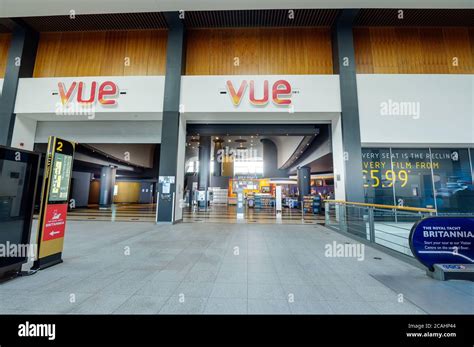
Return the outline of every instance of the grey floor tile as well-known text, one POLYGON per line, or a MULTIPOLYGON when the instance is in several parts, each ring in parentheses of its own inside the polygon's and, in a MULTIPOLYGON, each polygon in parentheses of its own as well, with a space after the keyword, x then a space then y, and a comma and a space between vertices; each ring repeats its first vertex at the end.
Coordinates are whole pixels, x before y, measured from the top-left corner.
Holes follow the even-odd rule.
POLYGON ((317 301, 324 300, 323 295, 319 291, 317 286, 291 284, 284 283, 282 286, 287 296, 292 295, 295 301, 309 301, 307 300, 317 301))
POLYGON ((393 302, 397 302, 398 298, 397 294, 390 289, 380 284, 377 286, 359 286, 354 288, 355 292, 366 301, 374 301, 393 302))
POLYGON ((324 245, 335 240, 341 243, 352 241, 321 226, 305 225, 289 227, 285 225, 246 224, 230 225, 204 223, 198 224, 155 225, 144 223, 75 222, 70 220, 63 255, 65 263, 40 271, 35 276, 21 277, 0 285, 0 312, 41 314, 50 313, 108 313, 112 312, 151 313, 159 310, 170 313, 189 313, 226 311, 240 313, 250 312, 287 313, 288 309, 297 314, 334 312, 341 313, 383 313, 408 314, 420 312, 466 314, 474 314, 474 284, 464 281, 439 282, 428 278, 423 271, 379 251, 366 247, 366 259, 363 263, 344 258, 328 258, 324 256, 324 245), (125 257, 122 251, 125 245, 131 246, 132 256, 125 257), (185 294, 186 304, 177 307, 179 293, 185 294), (67 302, 71 293, 76 294, 76 303, 72 306, 67 302), (405 304, 398 303, 398 292, 404 295, 405 304), (234 246, 240 247, 240 255, 234 256, 234 246), (289 293, 293 294, 293 302, 289 303, 289 293), (383 260, 373 260, 377 255, 383 260))
POLYGON ((210 295, 211 298, 236 298, 247 299, 247 283, 220 283, 216 282, 210 295))
POLYGON ((334 312, 326 301, 314 301, 296 300, 293 302, 289 302, 289 306, 291 313, 298 314, 331 314, 334 312))
POLYGON ((115 310, 113 313, 118 314, 157 314, 167 301, 170 297, 147 296, 139 295, 133 295, 115 310))
POLYGON ((248 283, 251 284, 278 284, 280 283, 280 279, 276 273, 277 272, 249 272, 248 275, 248 283))
POLYGON ((113 312, 126 302, 130 297, 129 295, 125 295, 107 294, 103 295, 97 294, 82 302, 78 307, 71 311, 71 313, 80 314, 109 314, 113 312))
POLYGON ((198 298, 184 297, 184 301, 180 300, 179 296, 174 295, 168 299, 168 300, 160 310, 159 313, 162 314, 198 314, 203 313, 206 305, 207 299, 203 298, 198 298))
POLYGON ((216 280, 217 276, 217 271, 213 270, 193 270, 195 271, 191 271, 185 276, 184 281, 189 282, 212 282, 216 280))
POLYGON ((182 293, 187 297, 208 298, 210 295, 214 287, 214 282, 182 282, 176 290, 174 294, 178 294, 182 293))
POLYGON ((370 303, 362 301, 328 301, 329 306, 335 314, 376 314, 377 312, 373 306, 370 303))
POLYGON ((403 302, 405 303, 393 302, 370 302, 371 306, 379 313, 384 314, 427 314, 422 310, 411 303, 403 302))
POLYGON ((41 312, 47 314, 59 314, 71 312, 76 309, 85 301, 93 295, 93 294, 61 292, 54 292, 34 291, 27 294, 13 296, 7 301, 3 301, 0 307, 0 313, 5 309, 11 309, 20 310, 25 313, 33 312, 36 313, 41 312))
POLYGON ((320 286, 315 284, 316 289, 321 296, 323 300, 328 301, 364 301, 364 299, 353 289, 342 286, 338 286, 324 285, 320 286))
POLYGON ((248 313, 251 314, 289 314, 290 312, 289 306, 287 301, 283 300, 270 299, 248 299, 248 313))
POLYGON ((247 299, 223 298, 210 298, 207 302, 207 304, 205 308, 204 313, 209 314, 247 314, 247 299))
POLYGON ((169 270, 166 268, 162 270, 153 276, 151 279, 152 280, 167 282, 177 282, 181 281, 186 277, 187 273, 187 271, 183 271, 169 270))
POLYGON ((279 300, 286 300, 287 296, 284 291, 280 284, 248 284, 248 298, 251 299, 279 300))
POLYGON ((218 274, 215 280, 216 282, 227 283, 247 283, 248 278, 247 273, 246 271, 235 271, 223 270, 221 269, 218 274))
POLYGON ((163 282, 157 279, 153 279, 145 282, 134 294, 137 295, 155 295, 159 297, 168 297, 172 295, 177 289, 181 282, 163 282))

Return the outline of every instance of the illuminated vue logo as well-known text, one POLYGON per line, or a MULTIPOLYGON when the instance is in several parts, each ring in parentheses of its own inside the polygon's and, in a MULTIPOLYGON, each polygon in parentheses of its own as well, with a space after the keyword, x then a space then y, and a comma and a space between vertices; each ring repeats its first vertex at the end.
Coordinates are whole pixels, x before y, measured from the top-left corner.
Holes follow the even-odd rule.
MULTIPOLYGON (((252 105, 259 106, 266 106, 269 102, 269 93, 270 95, 269 81, 265 80, 263 84, 263 93, 259 93, 259 95, 263 95, 258 99, 255 95, 255 81, 253 80, 248 81, 243 79, 237 91, 233 84, 229 79, 226 83, 227 89, 231 97, 232 102, 236 107, 240 104, 245 94, 248 85, 250 85, 249 100, 252 105)), ((292 91, 290 83, 285 80, 278 80, 273 85, 271 91, 272 101, 277 105, 286 106, 292 104, 290 99, 292 91)))
POLYGON ((84 82, 78 82, 74 81, 67 89, 65 84, 61 82, 58 83, 60 99, 61 98, 61 105, 66 105, 71 102, 75 94, 77 95, 76 99, 78 104, 86 104, 90 105, 98 102, 103 105, 117 105, 118 87, 113 81, 104 81, 97 89, 98 83, 95 81, 91 82, 90 91, 84 95, 84 82))

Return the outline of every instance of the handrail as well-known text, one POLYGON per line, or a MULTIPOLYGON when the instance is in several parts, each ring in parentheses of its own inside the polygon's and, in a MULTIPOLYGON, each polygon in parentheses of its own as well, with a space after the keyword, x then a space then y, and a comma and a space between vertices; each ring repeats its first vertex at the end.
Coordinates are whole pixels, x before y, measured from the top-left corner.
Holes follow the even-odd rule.
POLYGON ((324 202, 337 203, 341 204, 350 205, 369 207, 377 208, 382 209, 388 209, 393 210, 393 209, 405 211, 418 212, 432 213, 436 213, 436 209, 424 208, 407 207, 403 206, 388 205, 374 204, 363 203, 353 202, 349 202, 342 200, 324 200, 324 202))

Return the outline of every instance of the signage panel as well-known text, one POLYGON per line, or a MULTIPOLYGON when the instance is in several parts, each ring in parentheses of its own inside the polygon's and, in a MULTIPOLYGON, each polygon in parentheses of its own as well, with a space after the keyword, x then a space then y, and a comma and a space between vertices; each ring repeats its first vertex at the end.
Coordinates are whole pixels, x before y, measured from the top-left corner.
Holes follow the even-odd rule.
MULTIPOLYGON (((248 82, 247 80, 243 80, 237 90, 234 86, 232 80, 227 80, 226 84, 227 90, 234 106, 239 106, 245 94, 248 85, 250 85, 249 97, 249 103, 255 106, 264 106, 268 104, 269 100, 269 80, 264 80, 262 85, 263 89, 260 94, 260 98, 256 98, 255 83, 253 79, 248 82)), ((271 93, 274 105, 287 106, 291 104, 291 100, 292 88, 290 84, 287 80, 280 79, 273 83, 271 93)))
POLYGON ((56 137, 50 137, 49 141, 45 169, 39 218, 38 229, 38 255, 33 268, 40 269, 54 265, 61 262, 65 231, 70 187, 72 172, 74 151, 75 147, 74 143, 60 139, 56 137))
POLYGON ((46 208, 44 229, 42 241, 48 241, 50 240, 64 237, 67 211, 68 205, 67 203, 65 204, 48 204, 46 208))
POLYGON ((379 204, 436 208, 439 213, 463 213, 472 214, 474 210, 474 189, 468 148, 362 148, 362 172, 364 180, 365 202, 379 204))
MULTIPOLYGON (((208 114, 235 113, 281 113, 282 118, 288 116, 284 114, 298 114, 302 116, 307 113, 332 113, 331 118, 336 113, 341 113, 339 75, 233 75, 207 76, 182 76, 180 102, 183 106, 182 113, 189 115, 205 113, 208 117, 212 117, 208 114)), ((325 119, 328 120, 329 115, 325 115, 325 119)))
POLYGON ((458 217, 429 217, 418 222, 412 227, 409 239, 410 247, 415 257, 424 265, 432 271, 434 264, 474 264, 474 249, 473 245, 474 237, 474 217, 470 218, 458 217))

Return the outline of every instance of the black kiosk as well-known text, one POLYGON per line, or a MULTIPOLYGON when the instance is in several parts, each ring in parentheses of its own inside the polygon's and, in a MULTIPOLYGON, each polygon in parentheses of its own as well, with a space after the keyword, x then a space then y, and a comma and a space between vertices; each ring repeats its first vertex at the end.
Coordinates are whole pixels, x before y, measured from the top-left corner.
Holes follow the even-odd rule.
POLYGON ((30 246, 30 237, 32 220, 34 208, 34 201, 39 169, 40 158, 41 154, 33 152, 19 149, 0 146, 0 281, 15 276, 21 271, 22 265, 28 261, 29 254, 33 255, 33 251, 30 246))

